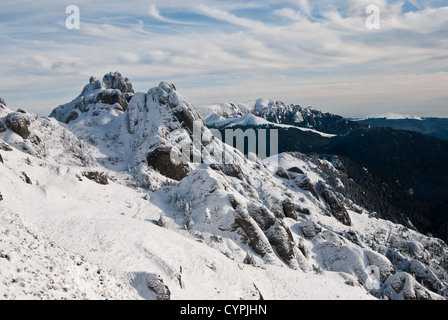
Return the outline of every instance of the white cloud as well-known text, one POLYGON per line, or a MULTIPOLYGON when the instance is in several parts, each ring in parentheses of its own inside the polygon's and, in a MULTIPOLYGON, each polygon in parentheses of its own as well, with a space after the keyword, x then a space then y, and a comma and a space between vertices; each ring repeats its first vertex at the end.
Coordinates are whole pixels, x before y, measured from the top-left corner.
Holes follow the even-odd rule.
POLYGON ((373 31, 365 28, 365 7, 373 1, 346 0, 331 3, 322 0, 244 1, 186 0, 182 2, 168 0, 160 1, 154 0, 149 4, 133 1, 126 2, 126 11, 122 2, 95 3, 79 1, 81 13, 81 30, 72 32, 65 29, 65 7, 58 2, 48 7, 43 18, 32 14, 34 9, 41 13, 46 10, 27 2, 22 2, 23 12, 14 1, 4 5, 3 14, 10 17, 0 21, 0 31, 2 71, 9 76, 0 78, 1 94, 8 100, 19 103, 26 102, 30 108, 41 108, 48 100, 48 114, 56 101, 63 103, 75 98, 71 96, 50 97, 52 91, 79 92, 91 74, 100 77, 107 72, 118 70, 131 79, 136 87, 145 91, 162 80, 185 82, 185 95, 200 103, 221 101, 239 98, 255 99, 257 94, 270 93, 277 99, 306 104, 302 99, 316 104, 341 107, 347 105, 357 113, 352 97, 359 96, 355 102, 363 103, 362 94, 369 97, 363 105, 377 109, 379 102, 390 107, 394 104, 384 101, 392 99, 398 104, 415 101, 414 92, 419 92, 419 101, 439 101, 445 96, 437 82, 445 79, 448 68, 448 43, 444 31, 448 29, 448 7, 431 7, 427 2, 421 11, 402 13, 403 1, 373 0, 381 9, 382 29, 373 31), (393 88, 394 81, 401 86, 409 86, 409 93, 399 96, 386 89, 393 88), (25 90, 32 96, 35 91, 42 101, 21 101, 19 92, 25 90), (428 89, 421 80, 403 81, 413 75, 426 76, 431 85, 428 89), (374 87, 385 96, 370 94, 374 87), (418 85, 427 89, 418 91, 418 85), (378 78, 378 83, 369 80, 378 78))

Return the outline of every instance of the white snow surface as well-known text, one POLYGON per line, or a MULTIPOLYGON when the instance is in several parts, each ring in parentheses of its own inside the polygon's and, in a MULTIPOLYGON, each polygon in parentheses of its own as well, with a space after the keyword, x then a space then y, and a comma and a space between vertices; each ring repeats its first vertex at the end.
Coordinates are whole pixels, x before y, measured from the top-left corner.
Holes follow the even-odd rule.
MULTIPOLYGON (((169 292, 170 300, 244 299, 296 300, 303 299, 378 299, 369 285, 371 265, 379 269, 381 286, 390 291, 388 279, 396 271, 384 254, 391 239, 411 239, 421 255, 428 254, 427 245, 435 243, 445 249, 438 241, 390 222, 372 218, 365 209, 361 214, 348 210, 353 225, 348 228, 329 215, 327 205, 296 185, 293 180, 287 180, 275 175, 275 167, 267 167, 259 160, 251 161, 236 153, 233 165, 240 169, 242 176, 235 177, 204 164, 190 164, 190 173, 179 182, 165 177, 145 163, 146 155, 155 145, 165 144, 175 148, 179 142, 190 139, 189 135, 173 117, 169 107, 179 110, 195 110, 167 83, 163 82, 146 93, 135 93, 126 112, 100 104, 92 105, 72 123, 64 124, 52 118, 40 117, 27 112, 30 132, 42 141, 37 144, 22 138, 9 129, 0 134, 0 153, 4 163, 0 163, 0 299, 114 299, 118 300, 157 299, 159 294, 147 284, 149 279, 161 279, 169 292), (296 219, 277 217, 286 198, 311 212, 296 219), (235 222, 242 214, 255 230, 266 253, 263 257, 250 244, 248 231, 235 222), (300 226, 311 221, 322 230, 312 239, 305 238, 300 226), (84 172, 101 172, 107 175, 109 184, 103 185, 85 178, 84 172), (343 235, 350 231, 360 234, 361 247, 343 235), (288 246, 293 257, 286 261, 280 253, 280 245, 288 246), (265 229, 263 219, 274 221, 275 225, 265 229), (248 256, 252 257, 251 263, 245 262, 248 256), (26 183, 27 176, 32 184, 26 183)), ((301 160, 289 154, 281 154, 278 165, 285 168, 300 167, 313 184, 322 180, 318 167, 310 161, 301 160)), ((0 121, 13 111, 3 106, 0 110, 0 121)), ((412 293, 416 284, 410 280, 406 290, 412 293)), ((403 293, 394 291, 391 298, 404 298, 403 293)), ((430 298, 441 299, 440 295, 427 291, 430 298)), ((221 143, 210 139, 215 147, 221 143)), ((204 135, 210 134, 205 127, 204 135)))

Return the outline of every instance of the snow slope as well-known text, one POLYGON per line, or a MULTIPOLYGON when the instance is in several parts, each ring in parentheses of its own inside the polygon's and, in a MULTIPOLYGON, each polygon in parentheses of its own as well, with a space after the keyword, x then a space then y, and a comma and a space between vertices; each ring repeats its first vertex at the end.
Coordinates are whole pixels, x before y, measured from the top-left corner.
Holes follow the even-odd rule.
MULTIPOLYGON (((3 299, 279 299, 441 299, 446 292, 446 268, 442 264, 448 248, 444 243, 387 221, 379 220, 337 192, 323 174, 322 168, 327 167, 340 174, 332 162, 323 160, 317 163, 306 157, 289 154, 280 154, 278 167, 269 158, 263 163, 256 157, 249 159, 215 139, 206 127, 199 128, 203 138, 199 147, 204 161, 176 164, 163 160, 168 149, 176 155, 186 146, 198 145, 192 134, 202 119, 191 104, 185 101, 172 84, 165 82, 145 93, 130 93, 125 103, 98 99, 94 96, 106 90, 113 90, 110 83, 128 83, 121 75, 109 74, 108 85, 90 81, 99 91, 86 90, 72 102, 56 109, 52 114, 62 122, 20 111, 30 135, 25 139, 9 128, 0 133, 0 195, 0 212, 2 221, 0 245, 0 293, 3 299), (352 223, 342 223, 335 214, 335 203, 345 210, 352 223), (212 154, 217 151, 224 153, 229 161, 222 163, 212 154), (334 196, 333 201, 323 199, 324 191, 334 196)), ((6 128, 6 119, 13 111, 2 105, 0 119, 6 128)))

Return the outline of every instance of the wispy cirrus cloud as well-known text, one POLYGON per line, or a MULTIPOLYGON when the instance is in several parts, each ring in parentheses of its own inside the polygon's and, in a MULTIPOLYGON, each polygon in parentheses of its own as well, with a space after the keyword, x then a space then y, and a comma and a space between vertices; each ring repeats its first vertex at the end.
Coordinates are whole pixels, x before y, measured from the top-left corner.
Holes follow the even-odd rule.
POLYGON ((118 1, 65 1, 47 0, 44 5, 26 1, 6 2, 0 14, 0 31, 2 70, 8 76, 0 78, 0 95, 12 104, 23 106, 42 114, 48 114, 53 107, 73 99, 80 91, 90 75, 100 76, 110 71, 118 70, 130 78, 136 88, 143 91, 163 80, 173 81, 186 98, 197 104, 239 99, 248 100, 264 97, 323 108, 328 111, 348 115, 361 112, 370 113, 379 108, 392 112, 421 113, 421 104, 427 105, 426 114, 448 116, 446 108, 447 95, 441 83, 448 78, 447 1, 345 0, 331 2, 322 0, 238 1, 199 0, 171 1, 127 1, 125 7, 118 1), (81 15, 81 29, 76 31, 65 29, 65 7, 71 4, 79 5, 81 15), (366 7, 373 2, 381 9, 381 30, 369 30, 365 27, 366 7))

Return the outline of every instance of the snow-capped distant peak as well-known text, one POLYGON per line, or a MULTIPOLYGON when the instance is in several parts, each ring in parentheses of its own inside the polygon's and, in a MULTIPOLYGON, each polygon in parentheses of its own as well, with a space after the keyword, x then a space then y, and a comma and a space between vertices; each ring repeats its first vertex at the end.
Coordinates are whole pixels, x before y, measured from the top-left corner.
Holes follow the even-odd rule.
POLYGON ((416 120, 424 120, 421 118, 416 116, 403 114, 389 113, 383 113, 379 114, 374 114, 361 118, 355 120, 361 121, 371 119, 378 119, 397 120, 411 119, 416 120))

